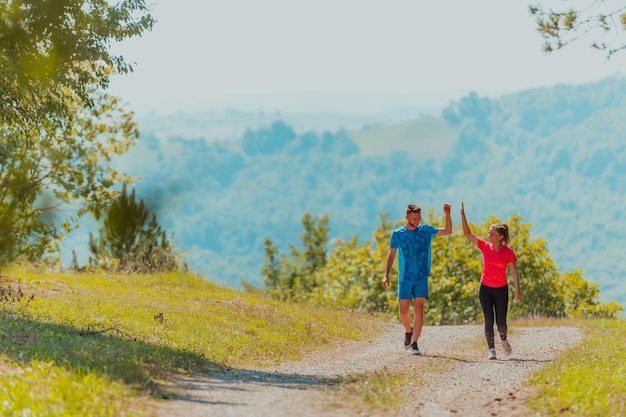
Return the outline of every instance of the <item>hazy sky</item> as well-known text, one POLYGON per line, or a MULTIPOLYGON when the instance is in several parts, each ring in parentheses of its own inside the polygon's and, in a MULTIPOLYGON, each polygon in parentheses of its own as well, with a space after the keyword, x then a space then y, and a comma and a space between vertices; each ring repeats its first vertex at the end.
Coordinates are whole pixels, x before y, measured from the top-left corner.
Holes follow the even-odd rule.
MULTIPOLYGON (((583 39, 570 48, 551 54, 541 52, 543 42, 528 11, 529 2, 517 0, 249 0, 156 0, 152 13, 158 21, 153 30, 136 39, 126 41, 113 49, 137 65, 133 74, 114 79, 110 91, 126 100, 138 114, 231 109, 295 112, 336 112, 371 114, 402 108, 440 108, 473 90, 482 96, 496 96, 529 88, 564 83, 584 83, 604 78, 626 69, 626 52, 610 61, 589 47, 590 39, 583 39)), ((567 5, 572 2, 551 1, 567 5)))

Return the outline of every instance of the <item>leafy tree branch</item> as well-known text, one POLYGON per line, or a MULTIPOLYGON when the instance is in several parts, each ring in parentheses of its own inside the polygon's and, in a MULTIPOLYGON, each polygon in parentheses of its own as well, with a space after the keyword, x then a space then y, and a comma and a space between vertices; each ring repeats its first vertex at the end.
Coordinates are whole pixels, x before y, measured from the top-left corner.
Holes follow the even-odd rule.
POLYGON ((547 10, 541 5, 529 5, 529 11, 536 19, 537 29, 545 41, 543 48, 546 53, 561 49, 570 44, 590 35, 594 36, 590 46, 598 50, 606 52, 608 60, 615 54, 626 49, 626 41, 623 34, 626 29, 626 6, 620 1, 614 1, 594 0, 586 7, 578 9, 570 8, 561 11, 547 10))

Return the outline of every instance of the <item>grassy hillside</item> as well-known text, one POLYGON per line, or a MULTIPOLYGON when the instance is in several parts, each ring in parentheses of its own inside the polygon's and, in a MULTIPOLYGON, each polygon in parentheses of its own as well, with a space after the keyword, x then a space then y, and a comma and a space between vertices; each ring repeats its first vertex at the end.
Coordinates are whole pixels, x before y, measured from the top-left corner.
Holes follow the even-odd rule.
MULTIPOLYGON (((626 124, 626 80, 610 79, 584 86, 559 86, 530 90, 492 100, 472 94, 451 105, 438 117, 423 116, 409 122, 386 125, 375 124, 319 134, 293 127, 294 137, 273 136, 271 129, 252 131, 235 141, 211 141, 183 134, 165 141, 144 133, 134 148, 115 164, 117 169, 142 178, 136 185, 137 194, 156 215, 165 229, 174 233, 173 244, 194 271, 220 284, 240 289, 242 279, 260 287, 265 238, 271 238, 282 251, 289 251, 289 244, 299 245, 303 214, 329 215, 330 238, 346 241, 358 234, 361 240, 369 239, 380 224, 380 213, 388 213, 391 220, 402 220, 405 205, 413 201, 440 214, 443 202, 453 203, 453 222, 458 225, 460 201, 465 201, 470 222, 481 223, 493 215, 505 220, 518 213, 532 228, 532 237, 545 239, 551 256, 562 273, 582 269, 585 280, 600 285, 601 301, 626 304, 626 265, 621 261, 626 215, 622 209, 626 183, 626 145, 622 139, 626 124)), ((65 259, 69 259, 74 248, 82 265, 88 257, 88 232, 98 232, 88 218, 64 243, 65 259)), ((220 127, 221 118, 175 117, 181 125, 220 127)), ((158 132, 160 124, 150 126, 140 125, 142 132, 158 132)), ((278 122, 279 115, 264 115, 266 123, 278 122)))
MULTIPOLYGON (((201 278, 185 274, 143 276, 116 275, 100 273, 79 274, 23 268, 5 269, 0 278, 2 294, 0 325, 0 415, 60 416, 151 416, 160 399, 169 396, 162 383, 175 376, 207 374, 216 369, 271 365, 300 358, 302 350, 329 350, 339 339, 366 340, 380 331, 382 323, 372 317, 271 300, 260 293, 243 292, 216 286, 201 278)), ((626 385, 620 383, 626 375, 623 360, 626 350, 626 321, 583 322, 584 344, 540 375, 532 383, 543 392, 536 406, 547 416, 560 415, 564 403, 573 412, 580 409, 587 415, 621 415, 626 406, 626 385)), ((381 382, 359 391, 363 404, 376 403, 389 396, 390 382, 402 376, 380 373, 381 382)), ((355 374, 348 383, 360 385, 355 374)))
POLYGON ((22 415, 43 416, 105 416, 150 415, 157 399, 168 395, 162 388, 162 381, 177 375, 204 374, 215 369, 271 365, 300 358, 303 351, 310 349, 322 350, 331 348, 334 340, 367 338, 379 332, 379 322, 367 316, 314 308, 307 305, 278 302, 257 294, 231 290, 217 286, 197 277, 177 274, 148 276, 61 273, 19 268, 4 271, 0 279, 2 294, 0 327, 0 415, 22 415))
POLYGON ((394 152, 405 152, 412 156, 424 159, 445 159, 452 151, 458 136, 458 129, 451 126, 440 117, 423 117, 412 121, 391 125, 353 130, 348 131, 348 136, 357 144, 363 156, 379 156, 394 152))

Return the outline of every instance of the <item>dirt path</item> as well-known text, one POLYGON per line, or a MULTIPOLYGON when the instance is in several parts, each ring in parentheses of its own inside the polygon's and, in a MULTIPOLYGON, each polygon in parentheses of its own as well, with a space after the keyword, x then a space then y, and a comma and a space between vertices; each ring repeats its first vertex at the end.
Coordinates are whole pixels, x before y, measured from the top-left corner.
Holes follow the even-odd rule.
POLYGON ((497 361, 487 361, 482 326, 456 326, 424 327, 420 341, 421 356, 413 356, 401 347, 404 329, 399 325, 390 324, 381 336, 368 342, 346 342, 331 352, 310 354, 301 362, 283 364, 271 369, 236 370, 215 374, 208 378, 183 379, 172 385, 172 390, 180 394, 182 399, 163 402, 159 408, 158 417, 234 416, 239 417, 309 417, 344 417, 370 415, 345 407, 329 409, 327 399, 333 382, 337 377, 371 372, 385 368, 392 369, 409 366, 425 384, 406 388, 406 403, 398 409, 376 414, 383 416, 413 417, 420 416, 434 417, 455 416, 472 417, 495 416, 520 417, 529 415, 524 406, 524 399, 528 395, 522 385, 530 374, 551 361, 565 350, 576 345, 581 339, 578 329, 569 327, 512 328, 509 337, 514 350, 512 356, 505 356, 500 348, 497 361))

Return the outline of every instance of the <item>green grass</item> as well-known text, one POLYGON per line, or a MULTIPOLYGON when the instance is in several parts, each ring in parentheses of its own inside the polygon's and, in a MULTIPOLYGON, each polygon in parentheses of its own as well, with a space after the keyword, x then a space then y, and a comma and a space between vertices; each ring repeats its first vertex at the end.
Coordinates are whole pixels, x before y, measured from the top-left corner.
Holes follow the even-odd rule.
POLYGON ((333 348, 335 341, 343 339, 365 340, 379 333, 380 328, 370 316, 320 309, 304 304, 277 302, 260 294, 223 288, 188 274, 134 275, 56 273, 21 268, 5 271, 0 281, 3 296, 0 305, 0 406, 5 407, 2 415, 30 415, 37 416, 90 415, 105 416, 150 415, 155 405, 153 399, 168 395, 163 389, 163 382, 176 375, 201 374, 224 368, 266 367, 285 361, 300 359, 303 348, 321 350, 333 348), (77 403, 84 414, 76 413, 77 403))
POLYGON ((617 417, 626 415, 626 320, 593 320, 580 323, 583 334, 582 345, 570 350, 556 361, 535 374, 530 380, 530 384, 537 389, 537 395, 530 400, 529 405, 540 416, 590 416, 617 417))
MULTIPOLYGON (((0 283, 0 415, 13 416, 152 416, 158 399, 167 395, 163 384, 174 376, 200 375, 224 368, 264 367, 287 361, 300 359, 302 350, 329 350, 341 339, 367 340, 380 332, 382 323, 369 316, 316 308, 309 305, 274 301, 258 293, 227 289, 188 274, 136 275, 54 273, 24 268, 3 271, 0 283)), ((528 405, 540 416, 626 416, 626 321, 575 321, 531 320, 517 322, 512 326, 579 325, 583 333, 583 343, 532 377, 529 383, 538 390, 528 405)), ((329 404, 351 404, 366 412, 392 409, 402 402, 408 386, 420 387, 417 370, 386 370, 346 377, 329 389, 329 404)), ((432 373, 438 369, 421 369, 432 373)))
POLYGON ((352 412, 361 415, 367 415, 390 410, 395 410, 407 400, 403 393, 409 387, 415 391, 422 383, 414 369, 392 370, 384 369, 376 372, 348 376, 338 381, 336 385, 332 387, 324 401, 325 406, 329 409, 349 408, 352 412))
POLYGON ((131 403, 127 398, 129 394, 126 388, 119 384, 112 383, 105 378, 93 373, 67 370, 51 363, 40 362, 36 360, 25 366, 20 361, 4 365, 5 369, 0 377, 0 416, 48 416, 52 417, 65 416, 109 416, 128 415, 124 408, 131 403))

